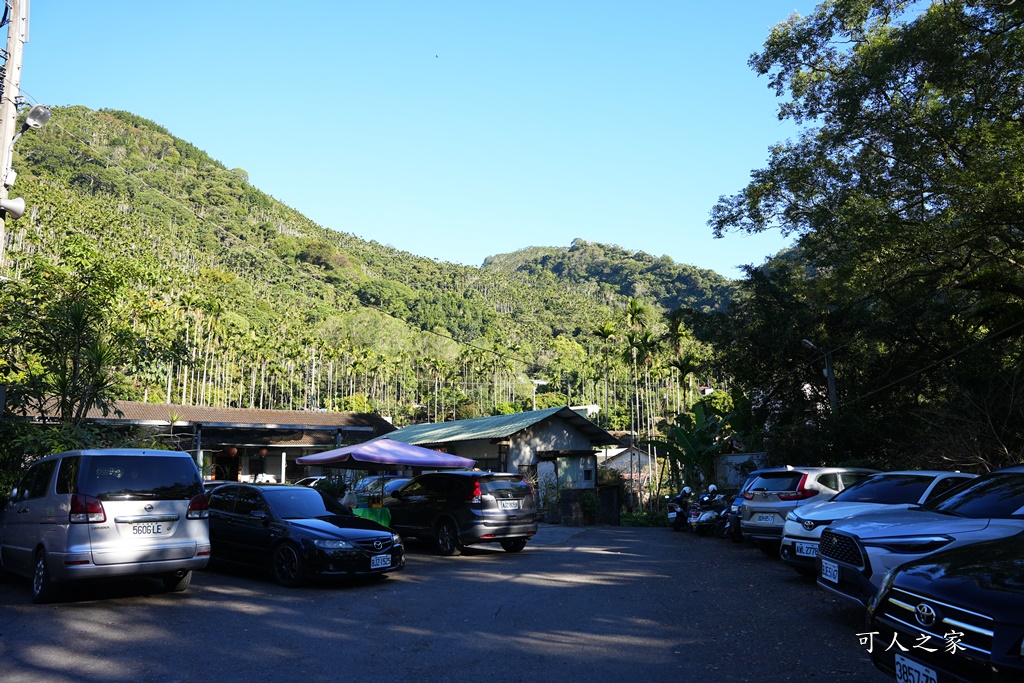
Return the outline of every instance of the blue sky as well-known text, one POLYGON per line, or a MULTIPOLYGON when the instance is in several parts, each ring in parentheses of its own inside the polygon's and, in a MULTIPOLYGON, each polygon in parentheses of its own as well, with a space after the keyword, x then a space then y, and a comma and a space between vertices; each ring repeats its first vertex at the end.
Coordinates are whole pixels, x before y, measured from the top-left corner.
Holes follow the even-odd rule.
POLYGON ((713 238, 706 222, 717 197, 741 190, 752 171, 765 165, 769 146, 795 134, 793 127, 776 119, 777 99, 746 65, 775 24, 795 11, 808 15, 816 3, 794 0, 739 0, 724 4, 696 0, 464 2, 311 0, 294 3, 228 0, 162 2, 37 0, 31 6, 30 40, 25 51, 21 93, 32 103, 123 109, 156 122, 231 168, 244 168, 252 184, 323 225, 436 259, 479 266, 487 256, 533 246, 568 246, 574 238, 616 245, 739 277, 739 264, 757 264, 789 243, 778 234, 713 238))

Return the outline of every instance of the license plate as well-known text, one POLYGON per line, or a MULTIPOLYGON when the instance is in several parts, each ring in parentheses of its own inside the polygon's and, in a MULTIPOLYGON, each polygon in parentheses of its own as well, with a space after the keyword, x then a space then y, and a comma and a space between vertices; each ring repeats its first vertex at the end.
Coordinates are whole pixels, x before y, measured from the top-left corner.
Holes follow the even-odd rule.
POLYGON ((839 567, 837 563, 822 559, 821 562, 821 577, 826 580, 836 583, 839 583, 839 567))
POLYGON ((153 524, 132 524, 132 535, 139 536, 153 536, 162 535, 164 532, 164 524, 158 523, 153 524))
POLYGON ((937 683, 937 676, 935 671, 899 654, 895 654, 895 678, 898 683, 937 683))
POLYGON ((761 523, 774 523, 775 519, 775 514, 758 514, 756 518, 756 522, 761 523))
POLYGON ((519 509, 519 500, 500 500, 500 509, 505 510, 515 510, 519 509))
POLYGON ((668 518, 669 520, 673 520, 676 518, 677 514, 676 512, 672 511, 668 513, 668 518))
POLYGON ((391 566, 391 556, 388 554, 384 554, 371 557, 370 566, 371 569, 387 568, 391 566))
POLYGON ((817 556, 818 552, 818 544, 811 543, 797 542, 795 545, 795 555, 802 557, 808 557, 813 558, 817 556))

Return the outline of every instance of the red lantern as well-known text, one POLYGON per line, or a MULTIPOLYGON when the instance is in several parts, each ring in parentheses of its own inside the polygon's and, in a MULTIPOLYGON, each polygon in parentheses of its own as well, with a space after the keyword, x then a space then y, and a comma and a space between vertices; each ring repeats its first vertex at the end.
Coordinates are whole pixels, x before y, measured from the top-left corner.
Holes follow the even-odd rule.
POLYGON ((268 449, 264 447, 265 448, 260 448, 258 452, 261 458, 265 458, 268 454, 268 449))
POLYGON ((238 451, 239 450, 235 447, 228 447, 225 451, 227 455, 233 457, 237 455, 238 451))

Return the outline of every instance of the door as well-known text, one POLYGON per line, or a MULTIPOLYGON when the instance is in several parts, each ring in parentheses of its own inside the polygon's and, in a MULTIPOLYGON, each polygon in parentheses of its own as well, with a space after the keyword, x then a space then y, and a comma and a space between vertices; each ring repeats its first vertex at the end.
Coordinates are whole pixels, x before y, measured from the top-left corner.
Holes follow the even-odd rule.
POLYGON ((35 547, 41 541, 45 526, 53 528, 53 524, 43 525, 44 518, 55 516, 55 503, 48 494, 52 491, 50 483, 58 461, 54 459, 40 462, 32 466, 25 474, 18 486, 16 495, 5 508, 0 533, 0 556, 5 567, 15 572, 24 574, 31 571, 35 547))

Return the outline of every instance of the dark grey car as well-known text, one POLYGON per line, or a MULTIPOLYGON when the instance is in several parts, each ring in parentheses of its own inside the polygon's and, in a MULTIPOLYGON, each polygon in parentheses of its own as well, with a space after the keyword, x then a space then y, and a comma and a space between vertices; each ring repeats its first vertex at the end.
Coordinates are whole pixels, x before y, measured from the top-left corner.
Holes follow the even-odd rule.
POLYGON ((390 527, 400 534, 432 541, 441 555, 458 554, 463 546, 496 541, 507 552, 520 552, 538 529, 533 488, 522 476, 510 473, 478 472, 423 473, 384 499, 383 505, 391 513, 390 527))

